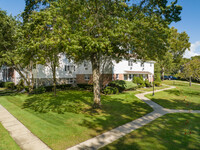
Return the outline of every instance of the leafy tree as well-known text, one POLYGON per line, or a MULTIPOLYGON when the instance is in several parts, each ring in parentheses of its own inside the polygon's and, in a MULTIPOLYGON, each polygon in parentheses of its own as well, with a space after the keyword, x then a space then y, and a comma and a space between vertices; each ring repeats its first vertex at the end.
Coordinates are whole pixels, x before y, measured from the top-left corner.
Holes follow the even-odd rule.
POLYGON ((32 66, 32 54, 28 52, 27 52, 26 48, 27 49, 23 35, 22 25, 20 21, 17 20, 11 16, 8 16, 5 11, 0 11, 0 38, 1 42, 0 45, 1 61, 1 65, 4 64, 11 67, 17 71, 26 83, 30 88, 30 92, 33 88, 34 84, 34 78, 32 72, 33 67, 32 66))
MULTIPOLYGON (((166 48, 168 33, 168 25, 173 21, 179 21, 180 19, 181 6, 176 5, 177 0, 173 2, 168 7, 167 0, 142 0, 139 5, 135 4, 128 5, 129 0, 57 0, 58 3, 62 3, 61 9, 62 15, 70 24, 70 36, 68 48, 66 50, 67 54, 75 60, 75 62, 80 62, 88 59, 92 64, 94 95, 94 102, 93 107, 97 108, 101 107, 100 90, 100 60, 106 57, 119 60, 123 58, 130 58, 130 53, 136 57, 134 58, 143 60, 150 59, 155 59, 156 57, 164 55, 167 50, 166 48)), ((34 10, 38 4, 30 3, 32 4, 27 3, 26 8, 30 7, 31 8, 26 10, 34 10)))
POLYGON ((189 79, 189 84, 191 87, 191 83, 192 79, 194 79, 198 81, 200 81, 200 59, 196 58, 197 59, 193 59, 189 61, 189 62, 185 64, 183 69, 181 73, 180 74, 181 77, 185 79, 189 79))
POLYGON ((188 48, 189 50, 190 46, 189 37, 186 32, 178 33, 177 28, 176 30, 173 26, 170 30, 170 36, 168 38, 168 42, 169 44, 168 49, 169 49, 165 56, 159 58, 158 62, 161 70, 162 80, 164 80, 164 76, 165 72, 172 73, 170 72, 175 71, 172 69, 177 67, 175 66, 179 66, 183 57, 183 55, 188 48))
POLYGON ((58 66, 59 68, 59 57, 62 52, 65 52, 68 41, 69 25, 66 19, 64 19, 60 13, 60 3, 51 2, 51 6, 38 12, 31 12, 33 13, 29 15, 29 21, 27 21, 24 25, 24 27, 27 32, 27 36, 28 36, 30 41, 28 45, 32 48, 32 51, 36 51, 35 56, 34 56, 36 59, 38 64, 41 64, 50 67, 52 72, 54 89, 54 94, 56 97, 56 70, 58 66))

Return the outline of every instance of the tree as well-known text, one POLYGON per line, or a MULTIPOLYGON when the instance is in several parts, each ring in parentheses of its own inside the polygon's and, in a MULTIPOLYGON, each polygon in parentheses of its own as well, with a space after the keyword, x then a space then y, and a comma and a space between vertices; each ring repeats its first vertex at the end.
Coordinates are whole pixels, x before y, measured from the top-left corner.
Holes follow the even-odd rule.
POLYGON ((189 79, 189 84, 191 87, 191 83, 192 79, 194 79, 198 81, 200 81, 200 59, 196 58, 189 61, 189 62, 185 64, 183 70, 180 74, 181 77, 187 79, 189 79))
MULTIPOLYGON (((171 5, 167 6, 167 0, 142 0, 139 5, 136 4, 128 5, 129 0, 57 0, 58 3, 62 3, 61 9, 62 15, 65 19, 69 21, 70 27, 70 36, 68 48, 65 52, 77 62, 85 60, 89 60, 92 64, 94 94, 94 102, 93 107, 97 108, 101 107, 100 90, 100 60, 105 57, 110 57, 119 60, 123 58, 130 58, 130 53, 136 57, 134 58, 143 60, 150 59, 155 59, 156 57, 164 55, 167 50, 166 48, 168 32, 168 25, 173 21, 179 21, 180 19, 181 6, 176 5, 177 0, 171 3, 171 5)), ((36 5, 32 3, 31 5, 27 4, 26 9, 30 6, 32 11, 36 5)), ((47 6, 52 4, 49 2, 47 6)))
POLYGON ((32 12, 29 16, 28 20, 24 25, 25 30, 29 32, 26 33, 29 38, 30 41, 28 45, 32 48, 32 51, 36 51, 35 56, 34 56, 36 59, 38 64, 41 64, 50 67, 52 72, 54 89, 54 94, 56 97, 56 82, 57 84, 56 75, 56 70, 58 66, 59 68, 59 54, 66 51, 68 41, 69 31, 69 25, 66 19, 64 19, 60 13, 60 3, 51 2, 51 6, 38 12, 32 12))
POLYGON ((33 67, 32 66, 33 61, 32 60, 32 54, 29 52, 27 52, 27 48, 25 42, 24 33, 22 29, 22 23, 11 16, 8 16, 5 11, 0 11, 0 38, 1 42, 0 45, 1 61, 1 65, 4 64, 11 67, 17 71, 29 87, 29 91, 32 91, 34 84, 34 78, 32 72, 33 67))
POLYGON ((169 44, 168 49, 169 49, 165 56, 161 57, 160 56, 158 61, 161 69, 162 80, 164 80, 164 75, 166 71, 170 73, 173 69, 173 67, 177 66, 181 61, 186 50, 190 48, 189 36, 188 36, 186 32, 178 33, 177 28, 176 30, 173 26, 170 30, 170 36, 168 38, 168 42, 169 44))
POLYGON ((131 6, 127 5, 127 1, 117 0, 111 1, 103 0, 85 0, 79 1, 73 0, 68 2, 65 8, 67 16, 66 17, 69 21, 71 25, 71 29, 72 39, 70 43, 69 53, 73 57, 75 61, 82 61, 88 59, 92 64, 94 95, 94 102, 93 107, 97 108, 101 107, 100 94, 100 59, 108 56, 114 59, 130 58, 130 51, 135 58, 144 60, 149 59, 155 59, 157 56, 166 54, 166 48, 168 29, 167 25, 172 21, 178 20, 180 12, 174 4, 167 7, 165 1, 148 1, 138 6, 134 5, 131 6), (178 10, 175 14, 171 13, 168 8, 173 11, 178 10), (166 10, 167 14, 166 14, 161 10, 166 10))

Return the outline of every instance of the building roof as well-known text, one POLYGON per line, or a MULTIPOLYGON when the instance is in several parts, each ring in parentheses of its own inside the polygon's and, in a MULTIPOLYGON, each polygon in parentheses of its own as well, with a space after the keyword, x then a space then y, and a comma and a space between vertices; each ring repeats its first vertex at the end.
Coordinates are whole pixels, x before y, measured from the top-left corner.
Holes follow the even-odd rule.
POLYGON ((124 71, 128 74, 153 74, 151 72, 145 71, 124 71))

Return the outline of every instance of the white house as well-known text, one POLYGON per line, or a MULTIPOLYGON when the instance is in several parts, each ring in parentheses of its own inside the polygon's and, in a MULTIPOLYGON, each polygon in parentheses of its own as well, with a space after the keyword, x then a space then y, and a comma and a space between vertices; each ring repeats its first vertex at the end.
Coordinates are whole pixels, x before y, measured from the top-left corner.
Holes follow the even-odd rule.
MULTIPOLYGON (((101 61, 101 65, 100 70, 101 75, 100 79, 102 84, 105 85, 109 83, 110 81, 115 80, 123 80, 132 81, 133 77, 136 76, 142 75, 144 79, 148 79, 151 83, 153 81, 154 69, 154 61, 151 61, 143 62, 139 60, 135 61, 132 59, 128 60, 124 59, 119 62, 117 62, 108 58, 101 61)), ((92 82, 92 66, 90 62, 86 61, 82 62, 84 63, 76 64, 65 57, 65 55, 60 55, 59 64, 59 68, 57 68, 56 75, 57 80, 58 84, 71 84, 75 83, 80 84, 91 84, 92 82)), ((35 78, 38 85, 51 85, 53 81, 51 68, 48 66, 41 65, 37 65, 36 69, 34 71, 34 78, 35 78)), ((4 67, 3 71, 2 72, 2 78, 1 75, 1 70, 0 72, 0 76, 2 81, 8 81, 4 79, 9 78, 10 81, 12 81, 16 84, 17 84, 21 77, 20 76, 15 70, 10 69, 10 73, 7 72, 9 69, 4 67), (8 75, 8 74, 11 75, 8 77, 8 75)))

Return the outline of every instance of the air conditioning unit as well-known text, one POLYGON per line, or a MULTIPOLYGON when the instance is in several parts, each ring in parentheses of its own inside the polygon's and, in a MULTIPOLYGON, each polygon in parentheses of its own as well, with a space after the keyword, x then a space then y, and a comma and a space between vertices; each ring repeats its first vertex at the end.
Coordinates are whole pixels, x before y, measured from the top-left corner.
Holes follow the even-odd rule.
POLYGON ((72 74, 72 71, 69 71, 69 74, 72 74))

